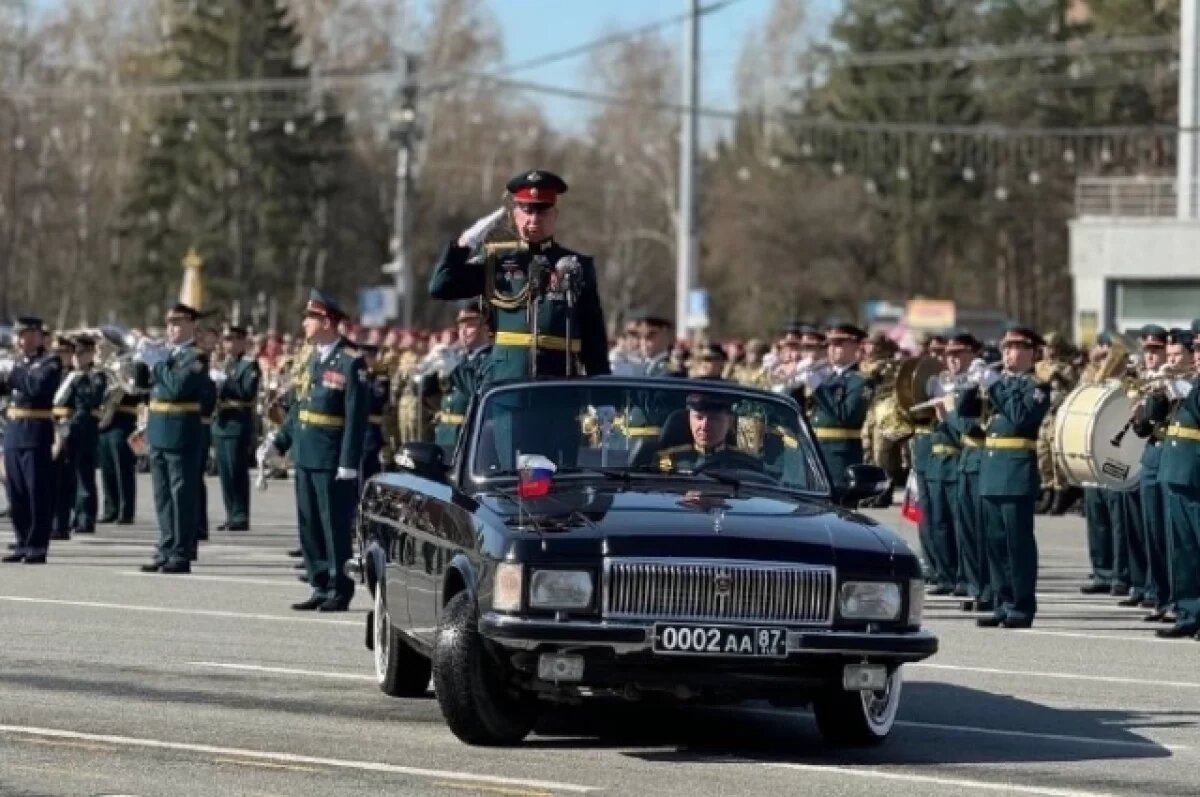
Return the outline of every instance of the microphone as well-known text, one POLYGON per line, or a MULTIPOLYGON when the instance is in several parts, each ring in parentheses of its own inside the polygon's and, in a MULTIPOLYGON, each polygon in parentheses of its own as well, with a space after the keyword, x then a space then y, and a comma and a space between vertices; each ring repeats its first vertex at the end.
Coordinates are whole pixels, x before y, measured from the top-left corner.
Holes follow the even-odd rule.
POLYGON ((570 295, 577 289, 577 280, 581 271, 581 266, 576 256, 567 256, 559 259, 555 264, 555 272, 560 290, 564 293, 570 295))
POLYGON ((548 272, 549 264, 549 260, 543 255, 539 254, 532 257, 529 268, 529 280, 532 292, 537 295, 541 295, 545 292, 546 282, 549 276, 548 272))

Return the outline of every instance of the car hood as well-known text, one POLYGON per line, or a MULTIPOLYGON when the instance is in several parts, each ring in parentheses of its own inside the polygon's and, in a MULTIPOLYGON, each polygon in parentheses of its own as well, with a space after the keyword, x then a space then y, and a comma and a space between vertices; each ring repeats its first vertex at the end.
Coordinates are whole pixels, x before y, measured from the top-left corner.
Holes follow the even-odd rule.
POLYGON ((507 495, 494 493, 475 496, 482 506, 524 541, 535 541, 542 552, 568 556, 660 557, 665 556, 790 561, 835 565, 912 556, 906 544, 896 535, 868 518, 835 508, 826 499, 742 490, 736 497, 725 489, 689 492, 651 487, 616 488, 571 486, 545 498, 518 503, 507 495))

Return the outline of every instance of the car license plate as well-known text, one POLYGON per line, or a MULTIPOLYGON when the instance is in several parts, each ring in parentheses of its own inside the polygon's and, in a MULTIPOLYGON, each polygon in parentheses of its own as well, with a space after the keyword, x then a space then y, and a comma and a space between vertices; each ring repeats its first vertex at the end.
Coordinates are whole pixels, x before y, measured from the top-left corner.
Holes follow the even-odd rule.
POLYGON ((654 627, 654 649, 656 653, 676 655, 699 655, 782 658, 786 656, 786 629, 778 627, 761 627, 657 623, 654 627))

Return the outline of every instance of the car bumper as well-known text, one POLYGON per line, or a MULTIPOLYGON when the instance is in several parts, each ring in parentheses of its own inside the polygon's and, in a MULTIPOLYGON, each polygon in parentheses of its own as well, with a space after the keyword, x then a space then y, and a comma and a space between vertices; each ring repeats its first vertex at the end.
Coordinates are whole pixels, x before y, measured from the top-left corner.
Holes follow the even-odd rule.
MULTIPOLYGON (((479 620, 479 631, 485 637, 504 648, 528 651, 547 649, 575 651, 604 650, 619 656, 634 654, 653 654, 654 623, 585 621, 558 621, 517 617, 487 612, 479 620)), ((825 629, 787 629, 787 661, 817 657, 842 657, 897 663, 920 661, 935 654, 938 649, 938 638, 926 630, 906 632, 860 632, 825 629)), ((760 659, 735 659, 751 666, 760 659)), ((663 659, 679 660, 680 656, 662 655, 663 659)))

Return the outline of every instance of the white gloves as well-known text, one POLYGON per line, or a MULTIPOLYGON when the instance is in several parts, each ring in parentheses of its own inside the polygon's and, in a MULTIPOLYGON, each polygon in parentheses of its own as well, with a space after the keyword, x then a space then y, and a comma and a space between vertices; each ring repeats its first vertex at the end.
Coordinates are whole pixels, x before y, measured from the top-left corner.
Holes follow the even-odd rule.
POLYGON ((170 352, 165 348, 155 345, 149 345, 140 347, 135 357, 148 367, 152 368, 161 363, 166 361, 170 356, 170 352))
POLYGON ((810 368, 805 373, 803 380, 804 385, 810 392, 816 389, 824 380, 824 374, 820 369, 810 368))
POLYGON ((473 249, 485 239, 491 230, 504 216, 507 211, 503 206, 492 213, 480 219, 458 237, 458 246, 473 249))
POLYGON ((260 467, 265 463, 270 455, 274 453, 276 436, 275 432, 269 432, 256 451, 256 461, 260 467))
POLYGON ((1184 379, 1176 379, 1169 382, 1167 386, 1167 393, 1169 399, 1176 400, 1186 398, 1193 389, 1194 385, 1192 381, 1184 379))
POLYGON ((228 379, 227 374, 222 370, 214 368, 209 371, 209 378, 219 387, 228 379))
POLYGON ((979 378, 981 387, 986 390, 996 383, 1002 380, 1002 376, 998 369, 994 368, 990 368, 983 371, 979 378))
POLYGON ((339 467, 336 473, 335 480, 341 481, 344 480, 354 480, 358 478, 357 469, 349 468, 339 467))

